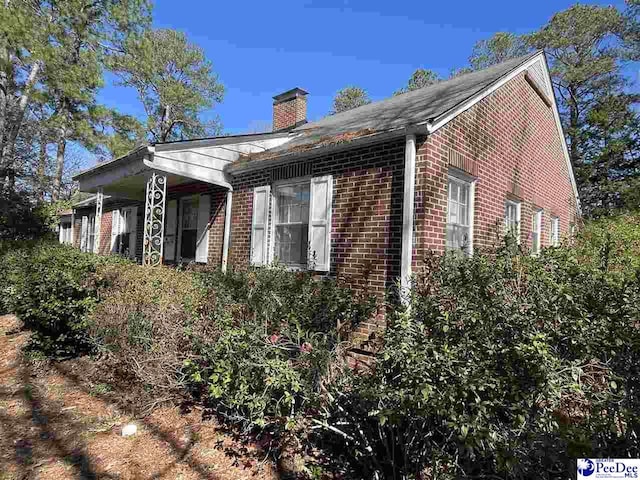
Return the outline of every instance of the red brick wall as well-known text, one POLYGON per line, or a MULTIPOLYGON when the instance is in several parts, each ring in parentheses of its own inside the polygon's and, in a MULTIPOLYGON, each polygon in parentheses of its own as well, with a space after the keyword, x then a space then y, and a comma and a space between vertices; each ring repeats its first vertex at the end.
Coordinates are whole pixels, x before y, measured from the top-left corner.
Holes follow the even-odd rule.
POLYGON ((494 245, 497 239, 496 224, 502 225, 504 214, 504 203, 507 197, 521 200, 521 239, 524 246, 531 247, 530 236, 533 212, 538 208, 543 208, 542 245, 550 245, 551 214, 560 218, 561 236, 568 235, 570 224, 576 222, 576 205, 568 169, 552 111, 525 80, 524 75, 520 75, 500 88, 418 144, 416 187, 416 247, 414 251, 414 263, 419 263, 427 249, 443 251, 445 242, 448 161, 451 148, 465 159, 465 164, 474 168, 477 177, 475 197, 474 236, 474 247, 479 248, 494 245))
POLYGON ((209 230, 208 247, 208 264, 215 266, 220 266, 222 261, 223 244, 226 201, 226 190, 219 189, 211 192, 211 212, 212 222, 209 230))
MULTIPOLYGON (((311 176, 333 175, 333 194, 331 252, 331 274, 346 280, 352 285, 382 295, 387 287, 391 287, 400 273, 402 208, 404 158, 404 139, 350 151, 311 159, 311 176)), ((253 188, 271 183, 271 171, 267 169, 235 178, 232 208, 232 227, 230 251, 230 263, 241 266, 248 266, 250 253, 253 188)))
POLYGON ((100 234, 100 241, 98 249, 98 253, 105 255, 111 253, 111 240, 112 218, 113 215, 111 210, 106 211, 103 209, 102 219, 101 223, 100 234))

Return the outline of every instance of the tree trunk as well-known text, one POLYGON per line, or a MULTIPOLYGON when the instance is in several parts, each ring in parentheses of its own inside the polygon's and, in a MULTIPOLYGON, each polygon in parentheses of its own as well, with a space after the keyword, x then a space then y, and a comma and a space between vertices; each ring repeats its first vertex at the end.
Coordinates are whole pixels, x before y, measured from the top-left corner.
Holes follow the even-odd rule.
POLYGON ((48 145, 46 137, 42 134, 40 141, 39 150, 39 159, 37 173, 37 179, 38 197, 40 201, 44 202, 46 194, 46 169, 48 157, 47 152, 47 147, 48 145))
POLYGON ((60 197, 63 173, 64 171, 64 164, 66 144, 66 130, 63 126, 61 129, 59 138, 57 143, 56 164, 56 172, 53 180, 52 197, 52 201, 57 201, 60 197))
POLYGON ((579 121, 578 106, 575 99, 573 87, 568 87, 569 95, 569 116, 570 114, 569 123, 569 130, 568 134, 570 139, 570 155, 572 164, 575 167, 581 165, 579 142, 579 138, 580 134, 579 129, 579 121))

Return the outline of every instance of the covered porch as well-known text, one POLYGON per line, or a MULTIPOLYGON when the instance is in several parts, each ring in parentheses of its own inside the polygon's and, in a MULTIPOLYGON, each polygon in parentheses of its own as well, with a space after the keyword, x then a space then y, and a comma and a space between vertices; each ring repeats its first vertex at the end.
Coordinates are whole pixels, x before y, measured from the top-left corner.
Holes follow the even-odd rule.
MULTIPOLYGON (((73 177, 79 182, 80 191, 95 194, 95 220, 92 224, 94 238, 99 239, 108 235, 102 228, 111 228, 111 236, 119 228, 132 229, 115 225, 124 218, 121 213, 112 213, 110 222, 103 222, 105 197, 109 198, 109 203, 133 203, 141 205, 140 219, 142 234, 142 263, 146 265, 194 261, 207 264, 210 258, 226 270, 231 222, 232 186, 225 167, 245 154, 263 151, 287 141, 287 134, 257 134, 160 144, 140 148, 123 157, 100 164, 73 177), (220 252, 219 258, 214 252, 220 252)), ((93 251, 102 252, 97 245, 93 251)))

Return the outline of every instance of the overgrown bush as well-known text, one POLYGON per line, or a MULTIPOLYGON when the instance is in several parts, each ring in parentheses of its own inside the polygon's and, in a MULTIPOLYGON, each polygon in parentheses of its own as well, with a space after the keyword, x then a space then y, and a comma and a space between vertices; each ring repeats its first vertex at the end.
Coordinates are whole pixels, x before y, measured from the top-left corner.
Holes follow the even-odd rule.
POLYGON ((429 259, 423 273, 417 277, 409 308, 399 310, 391 317, 383 349, 370 375, 346 375, 327 391, 324 418, 313 421, 339 448, 334 458, 343 458, 363 478, 511 478, 564 478, 573 470, 572 459, 583 456, 639 457, 639 442, 640 300, 639 279, 612 277, 608 271, 579 262, 573 249, 547 250, 540 258, 523 257, 505 248, 496 253, 464 259, 453 256, 429 259))
POLYGON ((246 427, 263 426, 292 428, 296 419, 306 414, 317 401, 321 383, 330 376, 330 371, 341 345, 340 333, 369 316, 375 304, 371 298, 356 298, 352 292, 330 280, 315 280, 310 273, 292 273, 278 266, 256 270, 203 274, 200 278, 203 285, 216 300, 209 302, 208 316, 210 324, 216 326, 216 334, 207 336, 193 336, 197 357, 187 364, 194 387, 218 413, 246 427))
POLYGON ((629 277, 633 277, 640 268, 640 214, 625 214, 618 216, 601 218, 587 223, 581 230, 575 243, 576 253, 580 262, 588 264, 594 268, 629 277))
POLYGON ((15 313, 32 332, 30 346, 51 357, 69 357, 89 351, 91 343, 87 333, 87 315, 94 306, 98 298, 97 293, 104 280, 96 274, 99 266, 111 262, 123 263, 125 261, 114 257, 103 257, 81 252, 71 247, 43 241, 38 242, 2 242, 0 262, 5 273, 0 284, 2 289, 4 310, 15 313))
MULTIPOLYGON (((105 286, 99 290, 100 301, 89 317, 87 328, 89 335, 102 355, 101 361, 111 366, 117 381, 131 390, 144 390, 153 401, 164 400, 174 400, 187 393, 183 369, 183 362, 193 356, 192 335, 207 337, 214 326, 200 320, 203 306, 204 290, 197 285, 193 274, 165 267, 147 268, 132 264, 124 265, 107 265, 100 270, 100 274, 106 281, 105 286)), ((149 405, 137 405, 143 410, 149 405)))

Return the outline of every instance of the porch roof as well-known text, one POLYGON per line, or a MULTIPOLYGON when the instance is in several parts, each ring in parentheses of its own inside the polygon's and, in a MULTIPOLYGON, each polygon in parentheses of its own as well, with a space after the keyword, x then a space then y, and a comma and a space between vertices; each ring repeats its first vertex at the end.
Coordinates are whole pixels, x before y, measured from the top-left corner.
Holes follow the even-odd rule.
POLYGON ((152 171, 166 173, 168 186, 172 186, 195 181, 201 181, 231 190, 231 184, 224 167, 245 155, 266 150, 276 147, 289 140, 289 134, 285 132, 230 136, 162 143, 140 147, 124 156, 97 165, 74 176, 74 180, 78 181, 82 192, 96 193, 101 189, 106 195, 139 200, 143 199, 147 179, 152 171))

